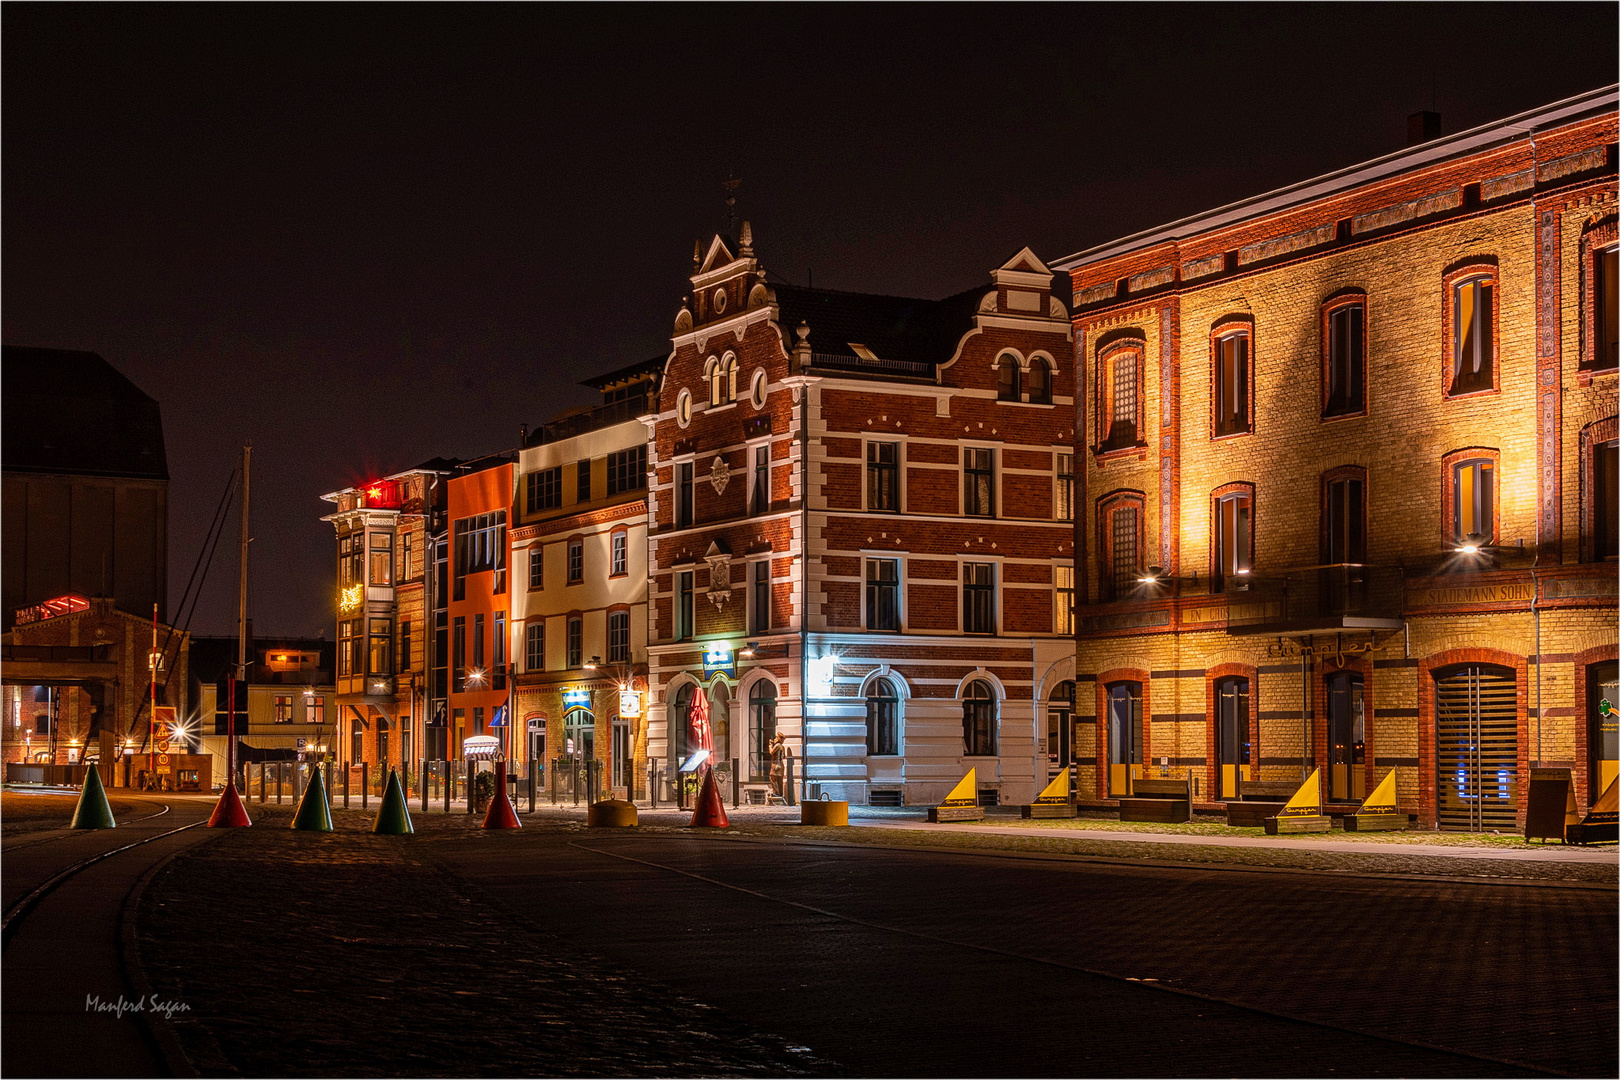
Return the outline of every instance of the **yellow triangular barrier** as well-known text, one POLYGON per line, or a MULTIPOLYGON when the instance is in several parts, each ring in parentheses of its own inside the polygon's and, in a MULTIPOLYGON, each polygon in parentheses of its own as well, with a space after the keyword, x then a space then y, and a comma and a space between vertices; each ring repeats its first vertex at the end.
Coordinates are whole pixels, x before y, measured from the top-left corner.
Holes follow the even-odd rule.
POLYGON ((970 768, 962 779, 939 805, 947 807, 964 806, 977 806, 976 768, 970 768))
POLYGON ((1070 791, 1070 768, 1065 768, 1053 779, 1034 801, 1035 804, 1062 804, 1068 802, 1070 791))
POLYGON ((1371 795, 1362 802, 1357 814, 1393 814, 1397 812, 1396 771, 1391 769, 1379 783, 1371 795))
POLYGON ((1316 817, 1321 815, 1321 802, 1319 770, 1313 770, 1311 774, 1290 799, 1283 810, 1278 815, 1278 819, 1298 817, 1316 817))
POLYGON ((1589 814, 1593 815, 1600 814, 1616 815, 1620 810, 1620 780, 1619 776, 1615 780, 1611 780, 1609 784, 1597 801, 1590 807, 1589 814))

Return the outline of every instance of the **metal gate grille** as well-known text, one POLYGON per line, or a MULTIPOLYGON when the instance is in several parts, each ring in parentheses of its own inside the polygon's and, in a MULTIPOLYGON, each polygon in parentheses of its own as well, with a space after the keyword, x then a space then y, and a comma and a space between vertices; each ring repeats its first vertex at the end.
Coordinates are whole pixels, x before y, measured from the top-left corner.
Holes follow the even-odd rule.
POLYGON ((1511 670, 1472 664, 1436 680, 1436 750, 1438 818, 1441 829, 1468 831, 1515 828, 1517 803, 1517 764, 1516 681, 1511 670))

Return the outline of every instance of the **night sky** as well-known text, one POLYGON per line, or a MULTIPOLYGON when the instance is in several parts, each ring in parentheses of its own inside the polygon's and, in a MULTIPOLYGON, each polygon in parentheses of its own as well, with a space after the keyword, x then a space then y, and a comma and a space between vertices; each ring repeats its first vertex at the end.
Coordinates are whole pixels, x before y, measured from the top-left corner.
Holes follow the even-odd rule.
MULTIPOLYGON (((171 606, 178 601, 242 442, 253 442, 253 615, 260 634, 332 633, 334 544, 318 495, 439 456, 472 457, 513 447, 519 426, 593 399, 575 380, 665 352, 694 242, 724 225, 721 183, 733 172, 765 266, 797 284, 937 298, 974 285, 1025 243, 1050 261, 1116 237, 1401 148, 1409 112, 1436 107, 1449 134, 1617 80, 1617 7, 1604 5, 864 6, 6 5, 3 11, 4 337, 8 343, 96 350, 162 403, 171 476, 171 606)), ((235 523, 214 564, 193 631, 234 631, 235 523)))

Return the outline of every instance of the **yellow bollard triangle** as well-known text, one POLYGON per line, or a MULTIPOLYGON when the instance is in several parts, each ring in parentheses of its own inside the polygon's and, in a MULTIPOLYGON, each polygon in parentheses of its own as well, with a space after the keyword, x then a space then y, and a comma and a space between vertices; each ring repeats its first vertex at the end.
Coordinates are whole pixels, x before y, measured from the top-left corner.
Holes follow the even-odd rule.
POLYGON ((1392 768, 1378 784, 1372 794, 1365 799, 1358 810, 1357 814, 1397 814, 1396 772, 1392 768))
POLYGON ((1306 780, 1290 799, 1283 810, 1278 815, 1278 819, 1298 817, 1317 817, 1321 815, 1320 770, 1314 770, 1306 780))
POLYGON ((1035 804, 1059 804, 1068 802, 1070 791, 1070 769, 1066 767, 1047 786, 1034 801, 1035 804))
POLYGON ((1597 801, 1590 808, 1589 813, 1615 815, 1620 808, 1620 790, 1616 790, 1620 782, 1620 776, 1616 780, 1612 780, 1597 801))
POLYGON ((970 768, 964 777, 952 790, 940 805, 948 807, 955 806, 977 806, 976 768, 970 768))

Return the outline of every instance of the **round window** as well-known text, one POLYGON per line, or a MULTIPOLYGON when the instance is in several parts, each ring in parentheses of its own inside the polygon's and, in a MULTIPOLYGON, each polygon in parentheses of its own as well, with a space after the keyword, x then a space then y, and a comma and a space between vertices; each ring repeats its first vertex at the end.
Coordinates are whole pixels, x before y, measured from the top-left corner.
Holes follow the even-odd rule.
POLYGON ((754 373, 751 383, 751 400, 754 407, 759 410, 765 405, 767 393, 767 377, 765 372, 762 368, 754 373))
POLYGON ((680 427, 685 428, 690 424, 692 407, 690 391, 682 390, 678 397, 676 407, 676 419, 680 427))
POLYGON ((726 291, 722 288, 717 288, 713 294, 712 301, 714 313, 717 315, 722 314, 725 310, 727 302, 726 291))

